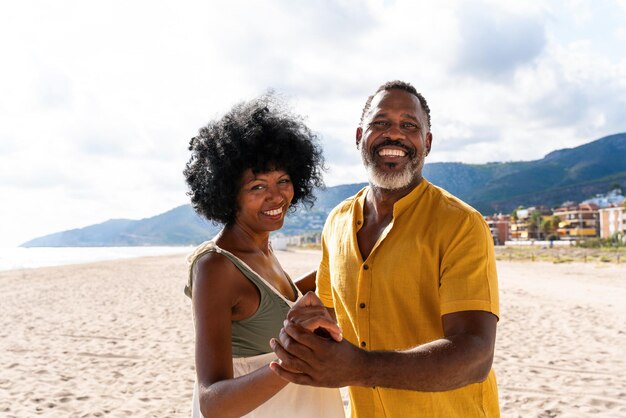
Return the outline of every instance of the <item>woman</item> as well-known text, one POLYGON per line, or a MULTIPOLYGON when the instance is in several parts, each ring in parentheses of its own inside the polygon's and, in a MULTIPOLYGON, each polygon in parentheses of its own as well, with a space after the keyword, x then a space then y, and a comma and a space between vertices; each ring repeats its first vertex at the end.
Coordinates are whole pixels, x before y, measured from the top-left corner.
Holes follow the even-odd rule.
POLYGON ((315 137, 302 121, 280 109, 270 94, 258 99, 237 105, 222 118, 201 129, 198 136, 192 139, 189 148, 192 154, 184 172, 194 209, 207 219, 223 223, 224 227, 214 239, 203 244, 189 257, 189 280, 185 291, 192 299, 196 337, 195 352, 197 377, 192 408, 192 417, 236 417, 244 415, 252 417, 343 417, 343 408, 338 390, 300 386, 286 382, 271 371, 267 365, 276 358, 269 345, 270 338, 277 337, 291 305, 314 286, 314 273, 299 281, 299 290, 281 267, 272 250, 269 239, 270 232, 281 228, 288 209, 301 202, 313 203, 313 188, 322 184, 320 171, 322 156, 315 137))

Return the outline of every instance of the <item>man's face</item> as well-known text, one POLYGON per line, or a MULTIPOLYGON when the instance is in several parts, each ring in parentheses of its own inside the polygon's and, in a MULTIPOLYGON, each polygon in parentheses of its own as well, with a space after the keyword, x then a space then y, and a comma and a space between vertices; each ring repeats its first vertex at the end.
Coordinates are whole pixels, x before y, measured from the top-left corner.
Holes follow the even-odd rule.
POLYGON ((417 97, 405 91, 397 89, 382 91, 374 96, 370 108, 364 118, 363 127, 357 130, 357 142, 360 146, 362 159, 368 174, 369 180, 372 185, 386 190, 395 190, 417 185, 422 177, 422 172, 425 156, 429 153, 432 139, 427 123, 426 116, 417 97))

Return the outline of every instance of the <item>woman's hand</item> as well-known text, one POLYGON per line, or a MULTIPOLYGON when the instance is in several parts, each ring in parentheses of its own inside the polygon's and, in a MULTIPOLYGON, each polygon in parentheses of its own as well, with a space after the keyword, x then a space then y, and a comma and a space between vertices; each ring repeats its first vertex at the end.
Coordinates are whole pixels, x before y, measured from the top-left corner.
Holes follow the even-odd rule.
POLYGON ((338 342, 342 341, 342 331, 331 314, 318 297, 312 292, 308 292, 289 311, 285 325, 290 321, 297 324, 321 337, 327 338, 331 338, 338 342))

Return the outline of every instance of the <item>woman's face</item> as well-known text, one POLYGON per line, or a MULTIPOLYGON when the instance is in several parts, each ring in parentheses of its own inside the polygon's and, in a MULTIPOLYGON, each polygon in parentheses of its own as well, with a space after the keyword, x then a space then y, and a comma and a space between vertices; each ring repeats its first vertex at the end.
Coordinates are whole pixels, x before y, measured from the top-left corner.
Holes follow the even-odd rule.
POLYGON ((260 232, 266 232, 278 230, 282 227, 286 213, 294 196, 294 192, 290 177, 287 172, 280 170, 275 170, 264 173, 253 173, 251 169, 246 169, 242 175, 241 186, 237 198, 238 211, 236 217, 236 222, 245 225, 255 231, 260 232))

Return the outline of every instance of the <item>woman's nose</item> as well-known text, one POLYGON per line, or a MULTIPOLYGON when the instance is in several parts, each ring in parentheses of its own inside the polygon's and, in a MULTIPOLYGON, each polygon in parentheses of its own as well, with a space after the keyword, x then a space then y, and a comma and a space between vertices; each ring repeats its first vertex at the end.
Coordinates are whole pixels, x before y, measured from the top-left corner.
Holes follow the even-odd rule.
POLYGON ((272 185, 274 186, 269 186, 267 189, 268 192, 266 198, 267 201, 272 202, 282 203, 285 200, 283 194, 277 185, 272 185))

